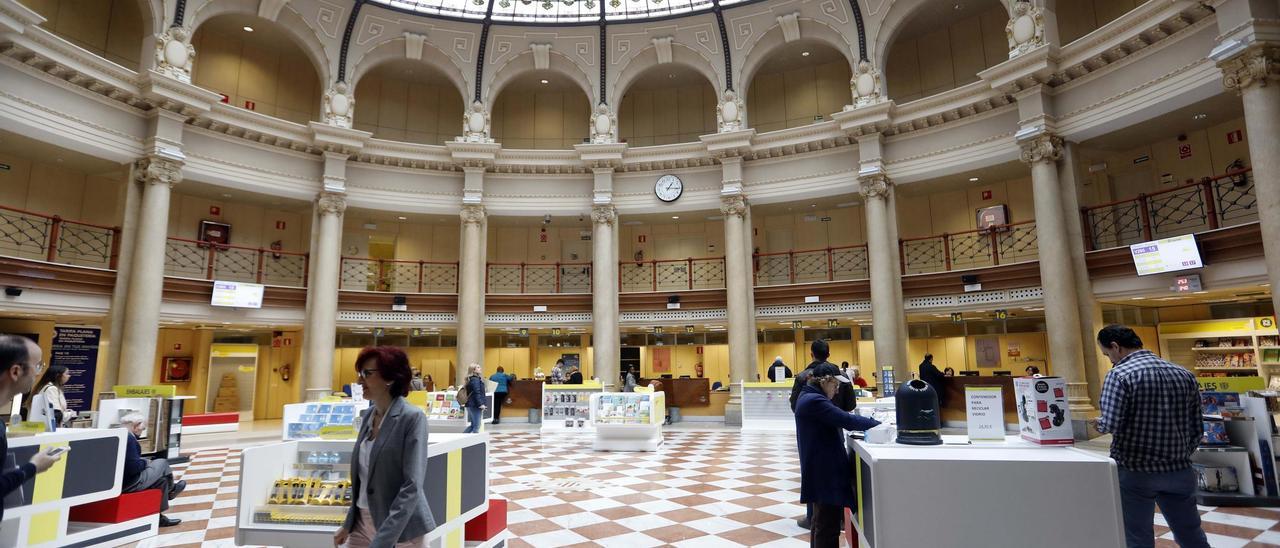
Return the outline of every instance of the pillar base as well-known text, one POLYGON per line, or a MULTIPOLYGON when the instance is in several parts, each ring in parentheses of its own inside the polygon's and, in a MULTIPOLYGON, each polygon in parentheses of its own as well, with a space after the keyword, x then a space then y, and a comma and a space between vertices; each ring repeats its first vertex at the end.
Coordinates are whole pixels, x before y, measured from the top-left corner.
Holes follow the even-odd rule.
POLYGON ((319 401, 332 394, 332 390, 326 389, 305 389, 304 400, 305 402, 319 401))
POLYGON ((742 417, 742 408, 741 403, 726 403, 724 414, 724 417, 726 426, 736 426, 741 427, 743 422, 742 417))
POLYGON ((1074 383, 1068 383, 1068 400, 1071 413, 1074 418, 1081 419, 1094 417, 1099 414, 1098 410, 1094 408, 1088 394, 1088 382, 1076 382, 1074 383))

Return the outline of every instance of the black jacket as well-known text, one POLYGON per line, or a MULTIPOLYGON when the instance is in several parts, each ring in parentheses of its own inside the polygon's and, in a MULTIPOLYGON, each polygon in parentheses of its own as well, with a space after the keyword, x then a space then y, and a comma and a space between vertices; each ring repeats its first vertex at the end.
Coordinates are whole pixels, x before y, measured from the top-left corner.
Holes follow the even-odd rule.
POLYGON ((940 370, 930 361, 920 363, 919 372, 920 379, 929 384, 937 394, 940 407, 945 403, 945 395, 944 386, 946 382, 944 373, 940 370))
POLYGON ((795 413, 797 440, 801 466, 801 502, 856 508, 857 503, 853 496, 850 461, 844 445, 843 430, 865 431, 878 425, 876 420, 851 414, 840 409, 817 388, 810 386, 801 389, 795 413))
POLYGON ((584 379, 583 374, 579 371, 575 371, 575 372, 571 374, 565 384, 584 384, 584 379))
MULTIPOLYGON (((841 383, 838 389, 836 396, 832 401, 836 406, 845 411, 849 412, 856 408, 856 396, 854 386, 850 383, 841 383)), ((816 361, 808 365, 799 375, 797 375, 794 379, 790 397, 790 407, 794 413, 799 395, 803 387, 806 386, 812 374, 812 368, 820 364, 830 362, 820 361, 816 361)))
POLYGON ((777 382, 782 381, 793 376, 792 370, 783 363, 779 361, 776 361, 768 367, 767 375, 771 382, 777 382), (781 366, 784 370, 784 378, 777 378, 776 373, 776 367, 778 367, 781 366))
MULTIPOLYGON (((34 464, 27 462, 12 469, 3 470, 0 474, 0 499, 22 486, 26 481, 36 476, 37 472, 34 464)), ((5 425, 0 421, 0 465, 3 465, 7 457, 8 449, 5 425)), ((3 505, 0 503, 0 520, 3 520, 3 505)))

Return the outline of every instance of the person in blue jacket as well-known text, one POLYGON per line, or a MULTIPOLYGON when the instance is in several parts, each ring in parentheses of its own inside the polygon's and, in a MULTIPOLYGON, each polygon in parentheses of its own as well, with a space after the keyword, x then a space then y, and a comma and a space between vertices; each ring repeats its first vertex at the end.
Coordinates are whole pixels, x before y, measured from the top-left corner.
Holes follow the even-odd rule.
POLYGON ((850 383, 833 364, 821 363, 812 367, 809 380, 801 389, 795 408, 795 417, 801 467, 801 502, 814 505, 811 529, 811 547, 838 547, 844 507, 855 507, 851 475, 851 467, 844 443, 843 430, 867 430, 880 424, 877 420, 850 414, 831 402, 841 383, 850 383))
POLYGON ((465 385, 468 391, 468 398, 465 404, 465 409, 468 425, 463 433, 477 433, 481 431, 482 417, 482 411, 488 407, 485 405, 486 387, 481 377, 482 371, 480 364, 470 364, 465 385))
POLYGON ((494 374, 488 379, 496 383, 494 395, 494 409, 492 425, 500 424, 502 406, 508 395, 510 383, 517 379, 515 375, 506 373, 503 367, 499 366, 494 374))

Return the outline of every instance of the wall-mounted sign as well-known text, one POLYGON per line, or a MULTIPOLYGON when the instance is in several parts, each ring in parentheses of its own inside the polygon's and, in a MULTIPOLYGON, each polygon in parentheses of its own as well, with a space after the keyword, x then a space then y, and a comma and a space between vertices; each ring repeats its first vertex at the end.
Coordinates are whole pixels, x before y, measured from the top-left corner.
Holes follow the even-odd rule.
POLYGON ((662 335, 663 333, 663 327, 659 326, 655 327, 654 326, 653 333, 656 335, 662 335))
POLYGON ((275 226, 276 230, 285 230, 286 228, 286 222, 284 221, 279 221, 279 220, 275 222, 275 226))
POLYGON ((1199 274, 1189 274, 1175 277, 1173 284, 1170 288, 1171 291, 1178 292, 1194 292, 1203 290, 1201 278, 1199 274))
POLYGON ((256 110, 256 103, 252 101, 247 101, 247 99, 244 103, 244 108, 248 110, 256 110))
POLYGON ((1175 182, 1174 175, 1171 173, 1163 173, 1160 177, 1160 184, 1171 184, 1175 182))
POLYGON ((520 337, 526 337, 530 334, 528 328, 520 328, 518 332, 520 337))
POLYGON ((984 200, 988 200, 992 199, 993 195, 993 194, 991 190, 983 190, 981 193, 981 199, 984 200))
POLYGON ((1146 162, 1150 160, 1150 155, 1141 155, 1133 159, 1133 164, 1138 164, 1146 162))
POLYGON ((791 327, 794 329, 801 329, 803 328, 803 324, 800 320, 796 320, 791 322, 791 327))
POLYGON ((1130 248, 1137 272, 1139 276, 1199 268, 1204 267, 1194 235, 1189 234, 1155 241, 1132 244, 1130 248))
POLYGON ((1183 143, 1178 146, 1179 159, 1183 160, 1191 158, 1193 154, 1193 150, 1191 144, 1187 143, 1183 143))
POLYGON ((959 323, 963 322, 963 318, 962 313, 951 313, 950 317, 953 323, 959 323))
POLYGON ((559 328, 552 328, 552 335, 555 336, 560 336, 561 334, 561 329, 559 328))
POLYGON ((1008 224, 1008 213, 1005 205, 1001 204, 980 208, 976 210, 976 227, 980 230, 987 230, 993 227, 1008 224))
POLYGON ((827 327, 830 328, 835 328, 839 326, 839 324, 838 320, 833 319, 829 319, 827 322, 827 327))
POLYGON ((1226 136, 1228 144, 1234 144, 1243 141, 1243 135, 1242 130, 1237 129, 1232 131, 1228 132, 1226 136))
POLYGON ((998 320, 1003 320, 1007 319, 1008 315, 1007 310, 1003 309, 994 310, 994 318, 998 320))
POLYGON ((685 333, 691 334, 694 333, 695 326, 691 325, 686 325, 685 328, 685 333))
POLYGON ((220 216, 220 207, 218 206, 210 206, 209 210, 209 214, 215 216, 220 216))

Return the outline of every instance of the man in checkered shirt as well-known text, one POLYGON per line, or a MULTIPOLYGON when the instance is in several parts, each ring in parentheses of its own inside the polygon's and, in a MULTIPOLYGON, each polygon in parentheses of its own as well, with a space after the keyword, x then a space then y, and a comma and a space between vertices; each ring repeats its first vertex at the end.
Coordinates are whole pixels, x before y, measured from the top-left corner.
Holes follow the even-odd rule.
POLYGON ((1196 505, 1197 480, 1190 459, 1203 436, 1198 382, 1189 370, 1164 360, 1144 348, 1140 337, 1129 327, 1109 324, 1098 333, 1098 344, 1114 366, 1104 381, 1101 399, 1101 416, 1095 424, 1098 431, 1113 434, 1110 455, 1118 464, 1126 542, 1129 548, 1154 547, 1154 504, 1158 504, 1179 545, 1183 547, 1209 548, 1196 505))

